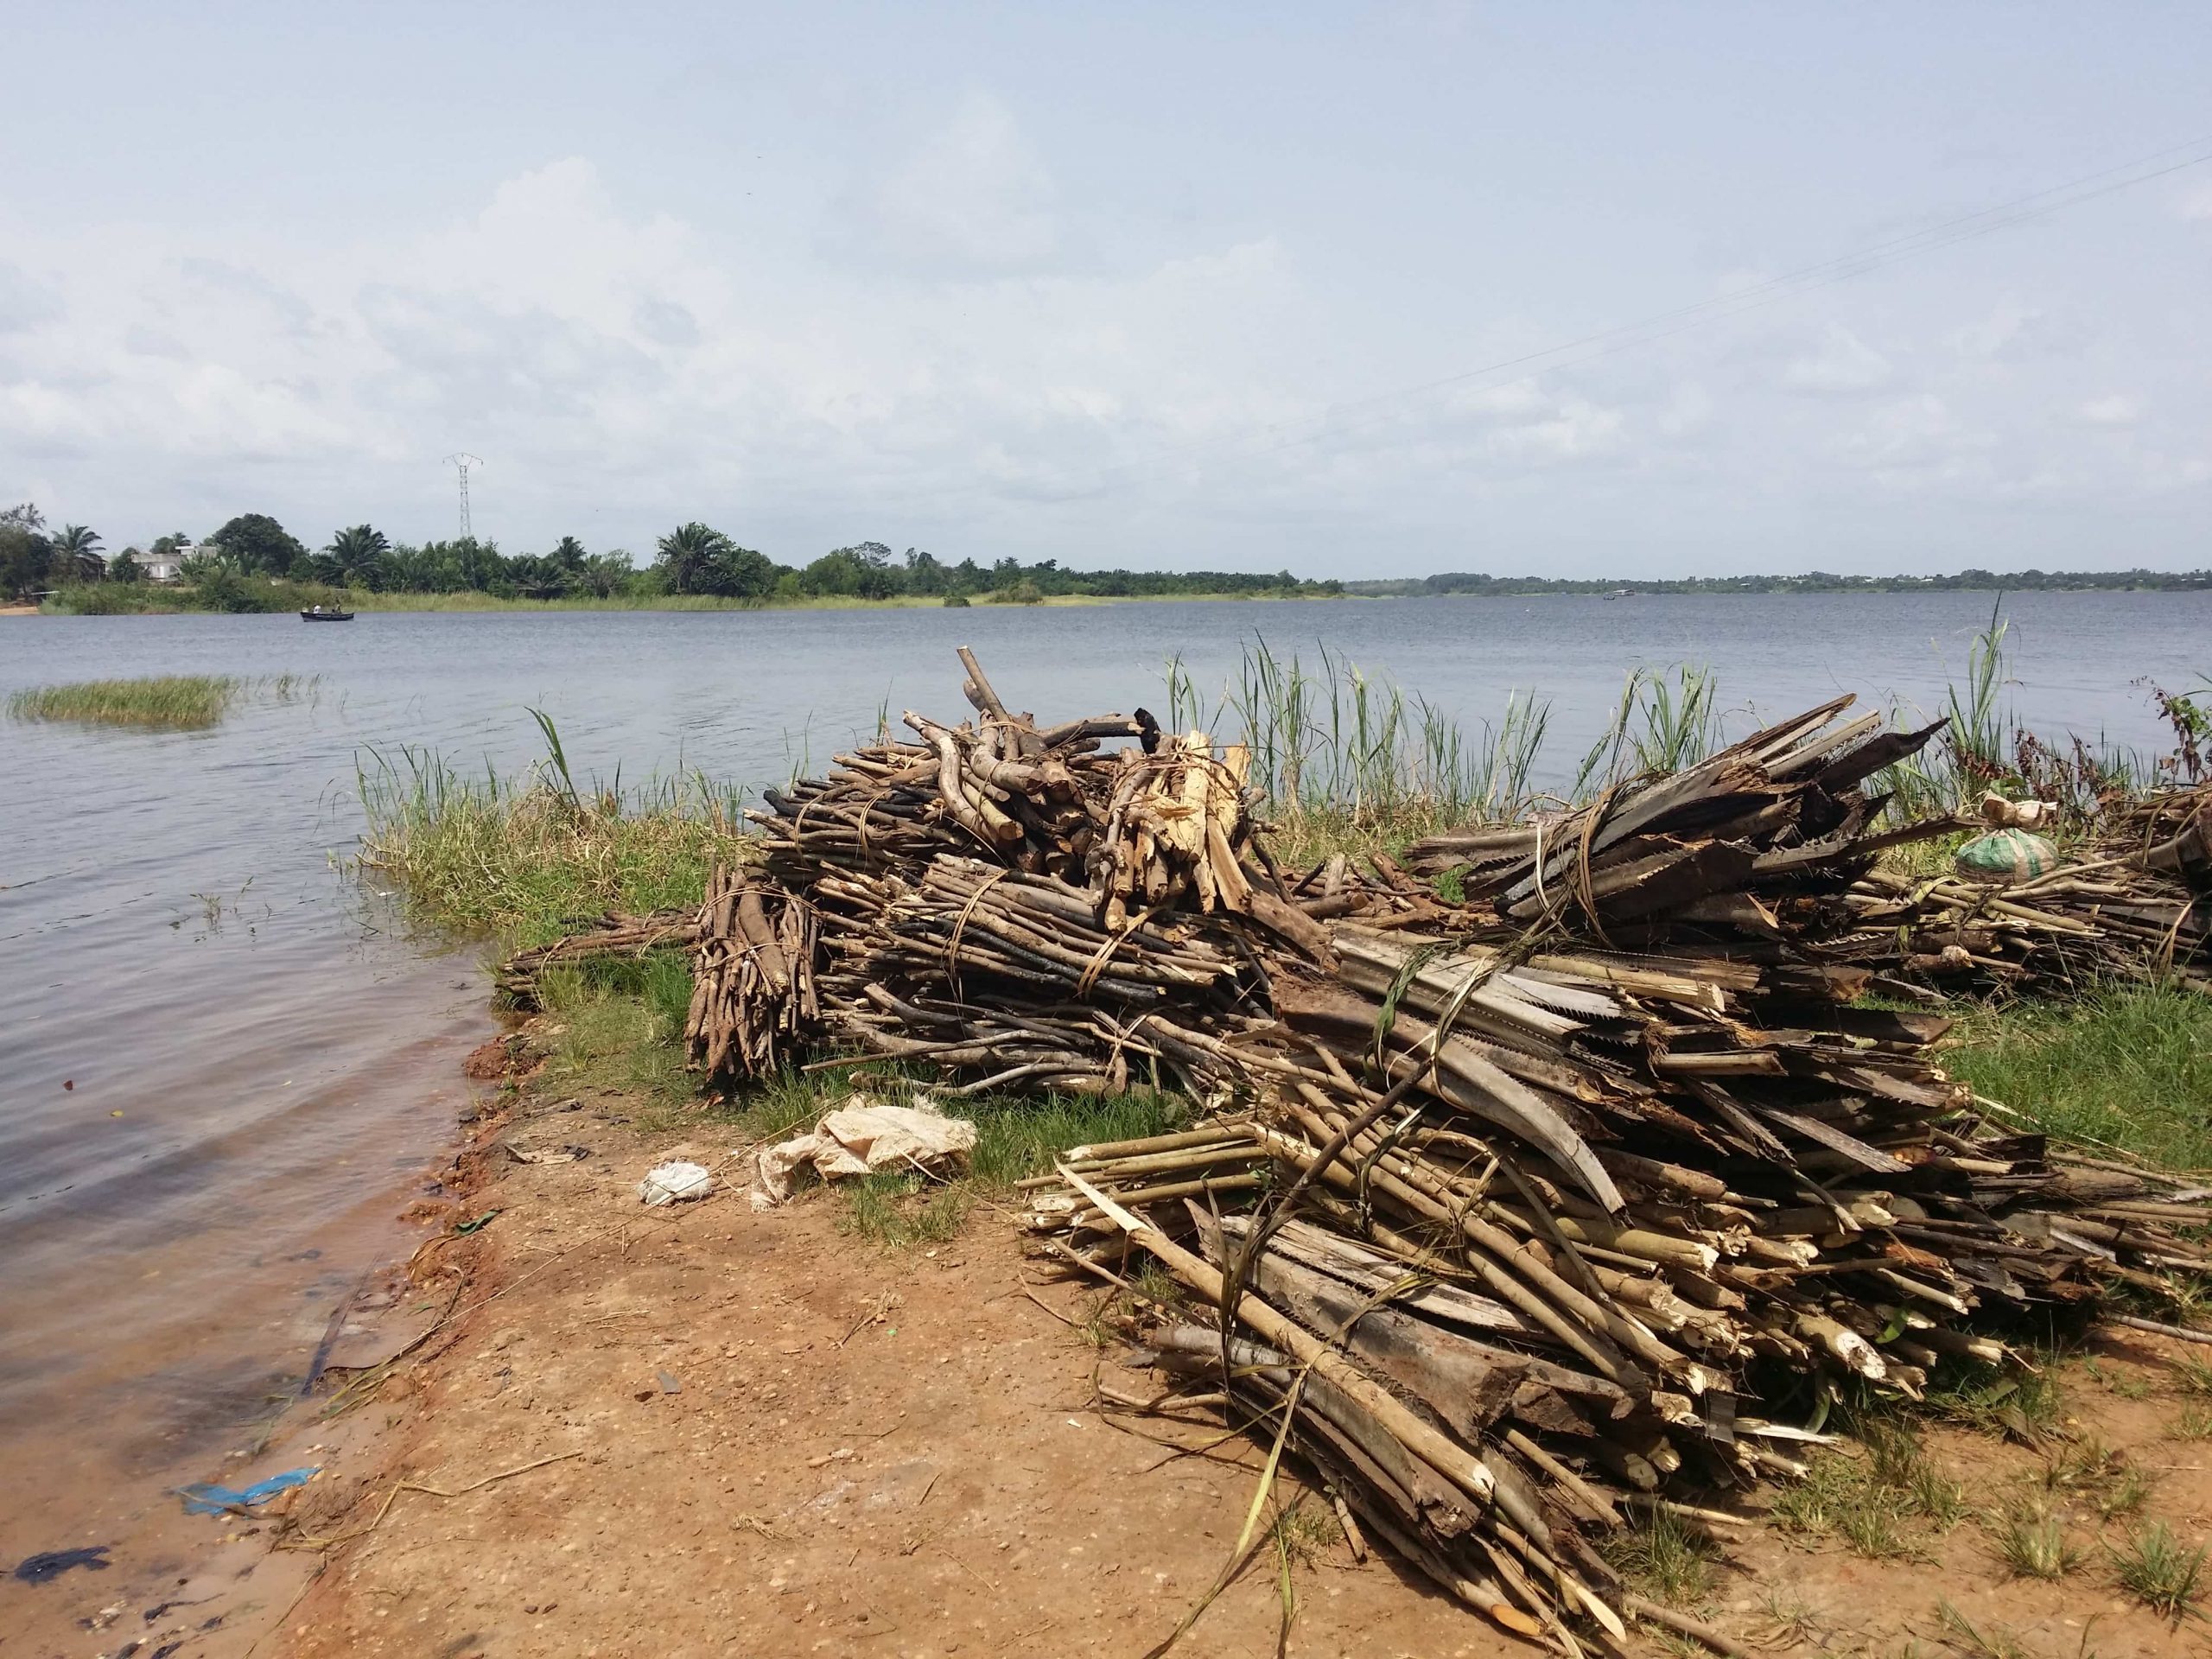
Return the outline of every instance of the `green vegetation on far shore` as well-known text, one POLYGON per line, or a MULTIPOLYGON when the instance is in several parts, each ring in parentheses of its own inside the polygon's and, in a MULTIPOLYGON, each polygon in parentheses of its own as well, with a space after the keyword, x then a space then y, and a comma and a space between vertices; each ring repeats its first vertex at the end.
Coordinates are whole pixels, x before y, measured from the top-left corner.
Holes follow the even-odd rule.
POLYGON ((1028 599, 985 593, 972 600, 901 595, 876 599, 851 594, 791 594, 753 600, 711 594, 622 593, 603 595, 572 594, 543 599, 467 589, 452 592, 373 592, 278 578, 234 578, 213 587, 142 584, 118 588, 105 584, 78 584, 54 590, 41 602, 41 613, 57 615, 145 615, 204 613, 283 613, 315 607, 367 613, 431 613, 702 612, 942 608, 949 605, 1016 605, 1052 608, 1173 600, 1261 602, 1334 597, 1329 594, 1281 592, 1192 592, 1146 595, 1057 594, 1028 599))
POLYGON ((72 721, 159 729, 200 729, 217 725, 239 695, 246 682, 233 676, 176 676, 84 682, 21 690, 10 695, 6 706, 10 715, 22 721, 72 721))
POLYGON ((108 554, 97 531, 73 523, 54 531, 33 503, 0 510, 0 601, 36 595, 50 611, 78 614, 118 614, 186 610, 245 613, 326 604, 378 609, 785 607, 903 602, 959 607, 978 602, 1026 605, 1111 600, 1768 594, 1771 593, 2101 590, 2212 591, 2212 571, 1993 571, 1977 569, 1937 576, 1867 576, 1821 572, 1669 579, 1544 577, 1451 571, 1425 577, 1319 581, 1280 571, 1080 569, 1051 559, 946 560, 912 546, 898 556, 884 542, 861 540, 802 563, 783 563, 696 519, 658 537, 649 563, 619 548, 593 552, 569 535, 542 553, 510 553, 472 535, 410 545, 363 523, 339 530, 321 549, 311 549, 266 513, 240 513, 197 543, 181 531, 108 554))

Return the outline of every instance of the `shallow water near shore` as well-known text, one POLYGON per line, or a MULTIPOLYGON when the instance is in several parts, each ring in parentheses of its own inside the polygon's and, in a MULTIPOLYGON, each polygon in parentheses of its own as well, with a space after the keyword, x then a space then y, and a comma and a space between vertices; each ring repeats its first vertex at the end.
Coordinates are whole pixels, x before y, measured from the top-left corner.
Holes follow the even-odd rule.
MULTIPOLYGON (((1475 727, 1529 689, 1554 704, 1545 780, 1561 778, 1605 724, 1630 667, 1698 661, 1719 671, 1723 707, 1775 715, 1847 690, 1936 712, 1991 611, 1987 594, 1134 604, 1074 608, 729 613, 366 613, 346 626, 305 627, 292 616, 0 620, 0 693, 54 682, 167 673, 321 677, 291 700, 252 695, 216 730, 169 734, 0 721, 0 1560, 79 1541, 121 1491, 216 1476, 245 1427, 298 1385, 325 1322, 367 1266, 413 1242, 394 1218, 431 1176, 466 1096, 457 1061, 493 1029, 474 959, 404 937, 390 899, 345 868, 359 825, 353 766, 365 748, 427 746, 459 766, 514 771, 541 753, 530 707, 555 719, 579 781, 688 771, 755 788, 810 768, 906 707, 960 715, 955 644, 973 644, 1005 699, 1049 718, 1166 703, 1160 671, 1173 653, 1211 696, 1255 633, 1318 669, 1317 640, 1475 727)), ((2212 594, 2039 594, 2012 599, 2013 704, 2030 724, 2155 748, 2163 736, 2138 678, 2185 690, 2212 668, 2212 594)))

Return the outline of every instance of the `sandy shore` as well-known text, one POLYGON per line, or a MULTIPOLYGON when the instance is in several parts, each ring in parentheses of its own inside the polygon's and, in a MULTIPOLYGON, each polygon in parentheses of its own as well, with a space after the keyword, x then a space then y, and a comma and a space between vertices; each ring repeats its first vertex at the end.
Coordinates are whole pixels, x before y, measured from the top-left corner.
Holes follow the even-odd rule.
MULTIPOLYGON (((677 1210, 645 1211, 634 1182, 664 1155, 731 1168, 733 1134, 641 1132, 620 1096, 538 1100, 524 1086, 511 1115, 482 1128, 474 1160, 482 1185, 454 1211, 494 1219, 427 1249, 417 1268, 458 1314, 366 1409, 392 1416, 379 1469, 320 1496, 309 1529, 346 1540, 286 1619, 275 1649, 298 1656, 530 1654, 1141 1655, 1173 1630, 1225 1564, 1253 1496, 1262 1450, 1211 1422, 1140 1416, 1105 1406, 1097 1384, 1142 1395, 1147 1382, 1091 1319, 1099 1294, 1027 1257, 1006 1214, 983 1206, 949 1244, 896 1252, 849 1236, 835 1192, 755 1215, 734 1191, 677 1210), (502 1148, 588 1147, 577 1161, 517 1164, 502 1148)), ((2179 1637, 2118 1588, 2107 1547, 2153 1517, 2194 1541, 2212 1520, 2212 1459, 2189 1433, 2193 1393, 2169 1344, 2107 1340, 2063 1366, 2063 1414, 2016 1435, 1936 1425, 1928 1443, 1966 1496, 1953 1525, 1914 1528, 1898 1559, 1874 1560, 1763 1520, 1759 1498, 1702 1603, 1706 1616, 1740 1640, 1782 1651, 1893 1653, 1960 1638, 1942 1608, 2037 1655, 2171 1656, 2179 1637), (1986 1519, 2024 1492, 2042 1492, 2083 1548, 2079 1566, 2058 1582, 2007 1578, 1986 1519), (2108 1516, 2102 1510, 2128 1471, 2141 1476, 2140 1500, 2108 1516)), ((1276 1653, 1287 1582, 1295 1607, 1287 1653, 1428 1656, 1531 1651, 1380 1556, 1359 1562, 1310 1494, 1285 1559, 1270 1546, 1211 1606, 1179 1652, 1276 1653)))

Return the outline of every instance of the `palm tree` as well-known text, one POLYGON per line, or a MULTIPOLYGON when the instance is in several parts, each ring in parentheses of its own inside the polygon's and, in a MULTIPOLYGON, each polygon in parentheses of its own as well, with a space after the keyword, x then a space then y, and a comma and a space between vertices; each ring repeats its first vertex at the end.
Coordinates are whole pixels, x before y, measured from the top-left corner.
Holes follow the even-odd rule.
POLYGON ((339 531, 325 551, 337 564, 342 578, 353 586, 378 589, 385 574, 385 559, 391 546, 387 537, 365 523, 339 531))
POLYGON ((547 556, 565 570, 573 572, 581 569, 588 555, 582 543, 572 535, 563 536, 547 556))
POLYGON ((105 560, 96 551, 103 537, 88 527, 79 524, 66 524, 54 543, 57 571, 66 581, 97 582, 105 572, 105 560))
POLYGON ((727 535, 696 520, 664 537, 658 543, 659 562, 670 593, 681 594, 715 591, 724 576, 723 563, 733 545, 727 535))
POLYGON ((326 550, 339 559, 342 566, 350 569, 387 553, 390 548, 388 537, 371 526, 365 524, 345 529, 337 533, 326 550))

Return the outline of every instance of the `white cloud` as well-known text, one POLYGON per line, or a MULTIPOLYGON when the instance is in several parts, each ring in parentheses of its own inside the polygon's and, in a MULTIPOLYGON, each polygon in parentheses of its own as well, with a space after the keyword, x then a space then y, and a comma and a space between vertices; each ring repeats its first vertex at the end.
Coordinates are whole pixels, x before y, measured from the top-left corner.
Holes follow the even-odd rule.
POLYGON ((1782 383, 1790 390, 1821 394, 1862 394, 1879 390, 1891 384, 1895 373, 1890 361, 1840 324, 1831 324, 1818 348, 1796 357, 1784 366, 1782 383))
POLYGON ((1949 331, 1943 341, 1955 355, 1989 363, 2021 363, 2080 355, 2088 334, 2078 321, 2055 316, 2044 308, 2009 297, 1999 301, 1981 319, 1949 331))
POLYGON ((60 317, 65 309, 59 292, 13 264, 0 260, 0 334, 26 330, 60 317))
POLYGON ((1604 499, 1637 524, 1818 497, 1840 522, 1853 502, 2117 501, 2201 483, 2205 457, 2158 424, 2196 405, 2059 297, 2037 293, 1924 315, 1722 326, 1522 381, 1370 396, 1565 338, 1575 326, 1536 316, 1492 319, 1440 361, 1429 323, 1328 288, 1311 247, 1263 230, 1186 241, 1118 270, 1084 264, 1068 251, 1082 242, 1002 108, 980 100, 882 174, 876 232, 903 213, 903 262, 841 239, 826 258, 817 219, 797 216, 740 236, 634 205, 583 157, 560 158, 487 188, 478 209, 319 245, 219 225, 160 236, 119 226, 23 237, 0 272, 0 457, 20 458, 52 510, 100 524, 112 543, 270 510, 311 541, 364 517, 409 538, 448 530, 451 481, 438 458, 459 448, 486 456, 476 522, 511 547, 537 548, 564 531, 641 549, 666 524, 701 516, 788 560, 864 535, 981 556, 1051 548, 1072 563, 1233 561, 1340 570, 1348 547, 1388 545, 1420 565, 1422 525, 1463 524, 1472 503, 1526 502, 1512 542, 1535 564, 1550 526, 1585 522, 1604 499), (2091 340, 2126 397, 2049 384, 2051 340, 2091 340), (2130 445, 2082 444, 2066 416, 2139 428, 2130 445))
POLYGON ((856 257, 904 266, 944 266, 972 273, 1033 269, 1053 253, 1059 241, 1053 178, 1004 103, 985 93, 973 91, 962 99, 947 120, 885 173, 869 191, 865 245, 851 250, 856 257))

